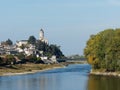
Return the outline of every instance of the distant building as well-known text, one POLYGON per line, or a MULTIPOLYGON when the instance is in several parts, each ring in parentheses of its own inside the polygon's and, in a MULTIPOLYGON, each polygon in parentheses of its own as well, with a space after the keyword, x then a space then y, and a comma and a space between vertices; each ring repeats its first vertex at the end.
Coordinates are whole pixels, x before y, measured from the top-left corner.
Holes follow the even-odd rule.
POLYGON ((41 29, 39 35, 39 40, 42 40, 40 41, 44 40, 44 33, 43 29, 41 29))
MULTIPOLYGON (((29 44, 28 45, 28 40, 19 40, 21 41, 17 41, 16 44, 17 45, 7 45, 6 42, 1 42, 0 45, 0 55, 3 54, 13 54, 14 55, 18 53, 22 53, 28 56, 30 55, 34 55, 32 54, 37 55, 38 58, 39 56, 39 54, 42 54, 37 52, 39 51, 37 50, 35 45, 29 44)), ((46 38, 45 40, 44 33, 43 29, 41 29, 39 33, 39 39, 35 42, 39 41, 43 42, 47 44, 48 44, 48 40, 46 38)), ((43 57, 40 59, 44 59, 45 60, 49 58, 47 57, 43 57)), ((43 54, 43 52, 41 53, 43 54)))
POLYGON ((40 32, 39 36, 39 40, 48 44, 48 40, 46 38, 45 40, 44 33, 43 29, 41 29, 40 32))
MULTIPOLYGON (((45 30, 41 29, 39 35, 39 40, 37 41, 41 40, 39 41, 44 42, 48 44, 48 40, 46 39, 45 39, 44 35, 44 31, 45 30)), ((19 40, 21 41, 17 41, 16 44, 18 47, 22 46, 23 45, 27 45, 28 44, 28 40, 19 40)))
POLYGON ((27 56, 31 55, 36 54, 37 50, 36 51, 35 46, 30 44, 28 47, 30 48, 25 48, 24 51, 27 56))
POLYGON ((16 50, 15 50, 7 50, 6 53, 8 55, 12 55, 10 54, 15 55, 18 53, 16 50))
POLYGON ((16 45, 7 45, 3 44, 1 45, 0 46, 0 55, 7 54, 13 54, 13 55, 17 54, 16 45))
POLYGON ((3 45, 2 47, 0 44, 0 55, 3 54, 5 54, 5 50, 3 45))
POLYGON ((57 61, 57 59, 55 55, 54 55, 50 58, 53 63, 56 63, 57 61))
POLYGON ((48 57, 47 56, 43 56, 39 58, 41 58, 41 60, 44 60, 42 61, 47 60, 48 60, 48 57))
POLYGON ((19 40, 21 41, 17 41, 16 44, 18 47, 23 46, 21 45, 26 45, 28 42, 28 40, 19 40))

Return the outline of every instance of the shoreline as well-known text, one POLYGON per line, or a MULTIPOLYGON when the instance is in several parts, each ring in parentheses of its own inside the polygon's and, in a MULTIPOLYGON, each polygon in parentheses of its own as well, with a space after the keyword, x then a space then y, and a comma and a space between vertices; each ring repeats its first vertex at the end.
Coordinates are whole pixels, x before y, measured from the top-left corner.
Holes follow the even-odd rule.
POLYGON ((95 71, 91 71, 90 74, 91 75, 104 76, 109 76, 120 77, 120 73, 116 72, 103 72, 95 71))
POLYGON ((20 75, 31 74, 35 74, 36 73, 45 71, 54 69, 61 68, 65 68, 63 67, 52 67, 54 68, 50 68, 39 70, 35 70, 23 72, 18 73, 14 73, 8 72, 10 73, 4 73, 1 75, 0 76, 13 76, 20 75))
POLYGON ((76 63, 63 63, 59 64, 54 64, 50 65, 44 64, 24 64, 20 66, 18 65, 14 67, 17 67, 18 69, 4 68, 0 67, 0 76, 10 76, 21 75, 28 74, 32 74, 45 71, 59 68, 64 68, 70 64, 78 64, 76 63))
POLYGON ((0 69, 0 71, 3 70, 3 72, 1 72, 0 76, 10 76, 21 75, 28 74, 32 74, 45 71, 59 68, 64 68, 65 66, 57 64, 49 65, 40 65, 36 66, 36 64, 27 64, 27 67, 25 66, 24 65, 25 71, 24 69, 20 67, 20 69, 16 70, 17 69, 12 69, 8 68, 4 69, 0 69), (28 67, 29 66, 31 66, 35 68, 28 67), (37 68, 36 69, 36 67, 37 67, 37 68), (39 70, 39 68, 40 68, 40 69, 39 70), (22 71, 19 71, 20 70, 22 71))

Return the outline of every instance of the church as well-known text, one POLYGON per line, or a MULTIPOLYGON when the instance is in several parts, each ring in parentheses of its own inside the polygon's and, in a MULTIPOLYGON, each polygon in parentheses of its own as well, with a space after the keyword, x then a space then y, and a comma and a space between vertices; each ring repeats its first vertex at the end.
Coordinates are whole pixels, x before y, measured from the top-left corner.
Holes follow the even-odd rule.
MULTIPOLYGON (((21 40, 16 42, 16 48, 17 46, 16 50, 20 53, 23 52, 28 56, 36 52, 37 51, 35 45, 29 44, 28 45, 28 40, 21 40), (24 49, 21 48, 23 45, 24 49)), ((41 29, 39 33, 39 39, 36 41, 40 41, 45 43, 48 44, 48 40, 46 38, 45 40, 44 33, 43 29, 41 29)))
MULTIPOLYGON (((44 30, 42 28, 39 33, 39 37, 38 42, 40 39, 40 41, 45 43, 48 44, 48 40, 44 37, 44 30)), ((17 41, 16 44, 16 45, 20 47, 20 46, 28 44, 28 40, 19 40, 21 41, 17 41)))
POLYGON ((46 43, 47 44, 48 44, 48 40, 44 38, 44 30, 42 28, 40 31, 39 40, 46 43))

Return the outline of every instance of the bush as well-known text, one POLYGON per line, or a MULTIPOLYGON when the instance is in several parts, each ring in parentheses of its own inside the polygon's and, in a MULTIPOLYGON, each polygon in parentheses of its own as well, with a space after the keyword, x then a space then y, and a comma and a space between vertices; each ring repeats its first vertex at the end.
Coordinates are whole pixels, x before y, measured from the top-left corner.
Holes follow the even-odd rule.
POLYGON ((35 62, 35 64, 40 64, 38 63, 44 64, 44 63, 39 56, 35 62))
POLYGON ((6 64, 11 65, 11 64, 15 64, 16 60, 13 55, 6 55, 5 59, 6 57, 6 64))
POLYGON ((34 63, 37 59, 38 58, 34 55, 31 55, 26 57, 27 62, 29 62, 34 63))

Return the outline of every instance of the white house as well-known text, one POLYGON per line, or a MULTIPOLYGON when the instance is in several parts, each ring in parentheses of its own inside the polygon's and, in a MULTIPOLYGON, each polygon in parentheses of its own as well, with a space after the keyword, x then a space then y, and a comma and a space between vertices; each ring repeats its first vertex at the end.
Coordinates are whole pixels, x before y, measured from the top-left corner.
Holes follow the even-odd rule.
POLYGON ((47 60, 48 60, 48 57, 44 56, 43 56, 39 58, 41 58, 41 60, 44 60, 42 61, 47 60))
POLYGON ((56 63, 57 61, 56 56, 54 55, 49 59, 53 62, 56 63))
POLYGON ((18 47, 23 46, 21 45, 26 45, 28 42, 28 40, 20 40, 22 41, 17 41, 16 44, 18 47))

